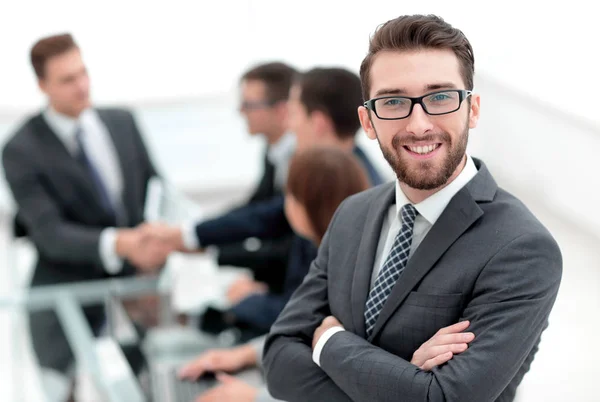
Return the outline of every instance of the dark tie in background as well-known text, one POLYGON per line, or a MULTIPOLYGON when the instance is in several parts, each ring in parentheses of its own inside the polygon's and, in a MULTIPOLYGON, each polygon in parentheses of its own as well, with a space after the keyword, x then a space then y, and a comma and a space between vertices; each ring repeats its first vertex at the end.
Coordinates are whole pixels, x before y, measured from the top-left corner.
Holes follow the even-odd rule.
POLYGON ((86 169, 89 173, 97 193, 100 197, 100 201, 105 211, 114 217, 117 218, 116 210, 111 200, 107 189, 97 168, 89 157, 83 138, 85 134, 81 127, 78 127, 75 136, 78 147, 77 159, 86 169))
POLYGON ((393 245, 384 265, 379 273, 374 285, 370 292, 366 303, 365 314, 365 323, 367 338, 371 335, 378 317, 391 291, 404 269, 408 259, 412 242, 412 238, 414 222, 418 213, 412 204, 407 204, 402 207, 401 211, 402 223, 401 228, 396 237, 393 245))

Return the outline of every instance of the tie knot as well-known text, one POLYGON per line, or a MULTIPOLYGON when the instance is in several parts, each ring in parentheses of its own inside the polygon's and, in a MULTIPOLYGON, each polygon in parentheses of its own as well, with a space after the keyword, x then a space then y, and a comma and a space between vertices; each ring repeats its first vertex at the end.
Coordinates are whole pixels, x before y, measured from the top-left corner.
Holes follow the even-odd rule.
POLYGON ((411 204, 407 204, 402 207, 401 211, 402 223, 407 225, 412 226, 416 217, 418 214, 418 212, 415 207, 411 204))

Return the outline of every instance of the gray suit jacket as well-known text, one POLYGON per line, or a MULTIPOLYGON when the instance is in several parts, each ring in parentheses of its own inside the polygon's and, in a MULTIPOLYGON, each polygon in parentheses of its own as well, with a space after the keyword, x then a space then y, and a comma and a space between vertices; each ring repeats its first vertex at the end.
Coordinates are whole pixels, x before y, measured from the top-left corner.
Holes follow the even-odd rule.
POLYGON ((384 306, 371 336, 366 340, 364 312, 376 250, 384 216, 394 201, 394 184, 383 185, 349 198, 338 208, 309 273, 272 328, 265 347, 264 363, 269 390, 274 397, 290 401, 508 401, 513 400, 518 385, 530 366, 556 297, 562 273, 561 253, 553 237, 519 200, 498 187, 483 162, 475 160, 479 173, 456 194, 411 258, 384 306), (475 339, 466 351, 453 357, 448 363, 425 372, 410 363, 413 353, 439 329, 462 320, 470 320, 475 339), (311 344, 314 331, 330 313, 340 321, 347 331, 335 334, 326 344, 321 354, 321 369, 313 362, 311 344))
MULTIPOLYGON (((17 131, 3 149, 2 160, 6 178, 18 208, 18 223, 34 243, 39 254, 39 258, 32 281, 32 286, 103 278, 106 274, 101 259, 98 246, 100 234, 105 227, 116 226, 115 219, 103 209, 100 199, 87 170, 69 153, 64 144, 49 127, 42 116, 38 114, 27 120, 17 131)), ((142 222, 148 179, 157 174, 133 118, 128 111, 117 109, 99 109, 98 113, 110 134, 114 143, 123 176, 123 202, 127 219, 127 226, 134 226, 142 222)), ((126 266, 123 273, 132 273, 132 267, 126 266)))
MULTIPOLYGON (((116 219, 103 208, 89 172, 75 159, 48 125, 42 115, 38 114, 28 119, 5 145, 1 156, 6 178, 18 208, 17 222, 22 234, 27 235, 33 242, 38 252, 38 258, 31 285, 34 286, 100 279, 107 277, 99 251, 99 237, 104 228, 117 226, 116 219)), ((133 118, 128 111, 117 109, 99 109, 98 113, 113 140, 123 176, 123 203, 127 226, 134 226, 142 222, 148 179, 157 174, 133 118)), ((41 366, 67 373, 73 357, 61 325, 53 310, 31 313, 29 321, 33 345, 41 366)), ((89 306, 84 311, 93 331, 97 332, 104 322, 103 306, 89 306)), ((126 262, 120 275, 134 274, 134 268, 126 262)))

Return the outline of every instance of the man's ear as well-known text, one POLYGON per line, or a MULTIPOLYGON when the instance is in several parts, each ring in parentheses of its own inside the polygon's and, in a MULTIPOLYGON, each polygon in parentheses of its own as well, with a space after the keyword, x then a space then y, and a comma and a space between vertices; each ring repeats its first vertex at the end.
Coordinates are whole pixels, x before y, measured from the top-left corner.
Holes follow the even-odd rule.
POLYGON ((361 125, 366 134, 369 139, 374 140, 377 138, 376 132, 371 119, 371 112, 367 108, 363 106, 359 106, 357 111, 358 113, 361 125))
POLYGON ((473 129, 476 128, 480 115, 480 95, 478 94, 472 94, 471 97, 470 107, 469 114, 469 128, 473 129))

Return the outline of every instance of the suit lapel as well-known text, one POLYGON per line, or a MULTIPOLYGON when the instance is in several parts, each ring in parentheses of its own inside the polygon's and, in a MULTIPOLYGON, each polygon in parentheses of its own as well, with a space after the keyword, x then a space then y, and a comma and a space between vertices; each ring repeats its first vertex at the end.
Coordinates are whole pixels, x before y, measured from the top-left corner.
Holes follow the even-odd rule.
POLYGON ((369 340, 373 339, 394 312, 402 303, 410 292, 434 265, 443 254, 462 234, 465 230, 482 215, 482 211, 472 199, 467 191, 462 189, 453 199, 415 251, 413 256, 409 260, 403 273, 393 288, 379 316, 369 340))
POLYGON ((90 174, 66 147, 64 143, 48 125, 42 115, 38 115, 36 121, 38 138, 42 145, 49 166, 55 166, 50 171, 58 171, 67 173, 72 177, 64 179, 77 183, 77 188, 83 189, 83 194, 79 193, 87 200, 97 206, 99 210, 104 210, 102 206, 99 202, 100 196, 94 186, 90 174))
POLYGON ((129 161, 133 155, 133 150, 130 149, 128 139, 125 135, 125 130, 120 130, 118 125, 111 119, 109 114, 104 110, 97 110, 98 114, 105 126, 113 143, 118 160, 120 169, 123 179, 123 188, 122 199, 127 215, 127 221, 130 221, 130 215, 135 209, 135 195, 133 190, 135 183, 134 171, 130 167, 129 161))
POLYGON ((370 206, 366 220, 366 224, 363 230, 354 271, 352 285, 352 312, 354 328, 356 334, 364 338, 366 336, 364 316, 364 308, 370 288, 371 276, 383 222, 394 199, 394 192, 395 186, 392 184, 386 187, 382 195, 370 206))
POLYGON ((478 206, 477 202, 484 202, 493 200, 497 187, 495 182, 481 161, 474 159, 479 172, 472 180, 455 195, 409 260, 404 271, 393 288, 379 316, 369 340, 371 343, 392 315, 400 306, 409 294, 421 280, 433 267, 446 251, 467 229, 483 215, 482 209, 478 206))

